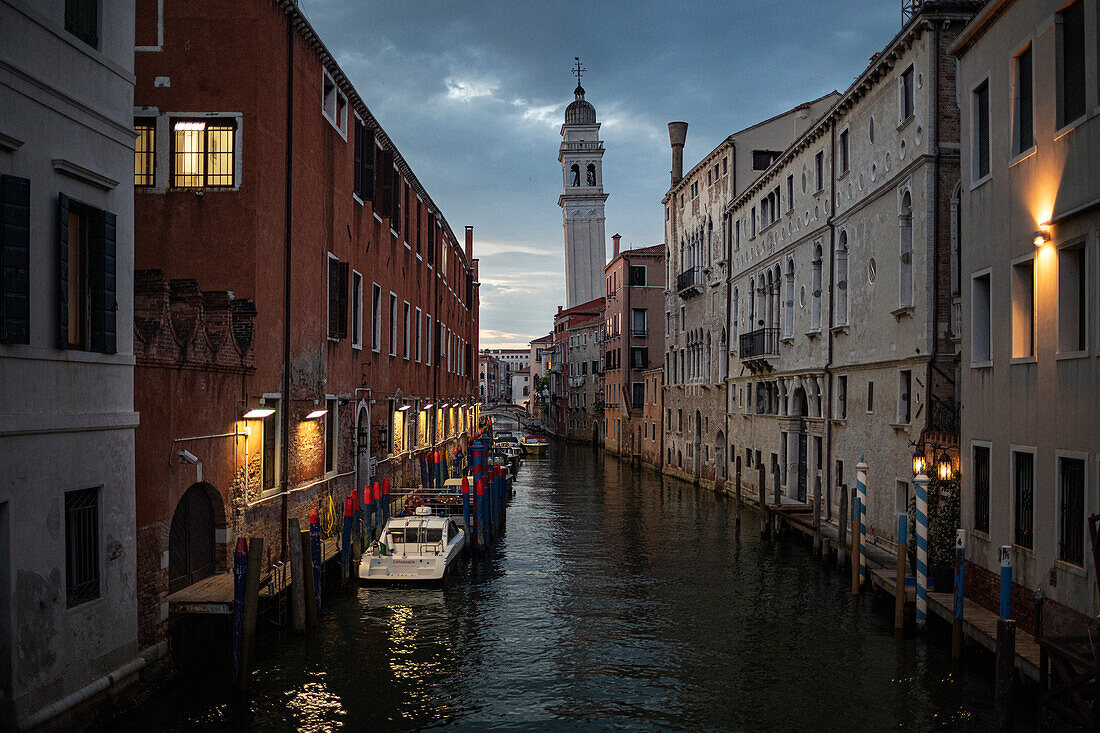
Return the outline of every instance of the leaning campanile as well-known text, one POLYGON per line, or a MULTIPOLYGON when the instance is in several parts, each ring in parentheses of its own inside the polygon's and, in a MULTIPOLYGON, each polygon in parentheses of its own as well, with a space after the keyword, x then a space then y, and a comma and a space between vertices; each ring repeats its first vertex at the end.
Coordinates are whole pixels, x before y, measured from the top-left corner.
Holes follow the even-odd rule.
POLYGON ((558 202, 563 212, 566 270, 566 309, 603 296, 603 268, 606 261, 604 204, 608 195, 603 191, 602 167, 603 145, 599 138, 599 125, 593 105, 585 100, 585 91, 579 83, 584 70, 577 58, 574 72, 578 81, 573 102, 567 106, 561 131, 562 141, 559 152, 563 175, 563 190, 558 202))

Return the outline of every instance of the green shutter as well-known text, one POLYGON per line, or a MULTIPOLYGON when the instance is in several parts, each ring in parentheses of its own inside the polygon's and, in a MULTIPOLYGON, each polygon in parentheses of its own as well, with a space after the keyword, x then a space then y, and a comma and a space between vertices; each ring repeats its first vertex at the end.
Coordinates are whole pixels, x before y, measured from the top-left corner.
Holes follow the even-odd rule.
POLYGON ((59 217, 58 240, 58 265, 57 284, 58 288, 57 307, 57 348, 62 349, 68 349, 68 263, 69 235, 68 228, 70 199, 65 194, 59 194, 59 201, 58 213, 59 217))
POLYGON ((101 210, 95 210, 91 217, 89 237, 89 252, 88 256, 90 300, 90 329, 91 351, 110 354, 116 353, 116 318, 117 314, 115 265, 116 255, 116 214, 101 210))
POLYGON ((13 176, 0 176, 0 294, 0 343, 11 344, 29 344, 29 180, 13 176))

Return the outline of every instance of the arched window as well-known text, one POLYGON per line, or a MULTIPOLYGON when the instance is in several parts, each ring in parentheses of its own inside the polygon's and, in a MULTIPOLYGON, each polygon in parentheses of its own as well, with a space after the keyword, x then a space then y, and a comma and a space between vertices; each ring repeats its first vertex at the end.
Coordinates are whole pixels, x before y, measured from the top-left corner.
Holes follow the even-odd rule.
POLYGON ((580 186, 580 170, 578 164, 573 164, 570 169, 571 173, 571 184, 574 188, 580 186))
POLYGON ((595 187, 597 184, 596 174, 596 170, 594 164, 588 164, 587 169, 587 185, 590 187, 595 187))
POLYGON ((912 204, 910 192, 906 191, 903 195, 899 217, 899 256, 900 260, 899 301, 900 307, 913 306, 913 239, 912 216, 912 204))
POLYGON ((734 343, 736 343, 738 338, 739 300, 739 290, 735 287, 732 294, 730 318, 729 317, 730 327, 730 345, 732 349, 734 343))
POLYGON ((794 308, 795 286, 794 279, 795 277, 793 259, 788 261, 785 285, 786 290, 785 295, 785 305, 784 334, 787 338, 793 336, 794 324, 794 308))
POLYGON ((723 383, 724 383, 728 375, 728 358, 727 337, 726 330, 722 329, 719 347, 719 376, 723 383))
POLYGON ((766 273, 765 306, 763 313, 764 317, 764 326, 770 329, 773 325, 773 321, 776 315, 774 311, 774 305, 773 290, 775 286, 772 270, 770 268, 766 273))
POLYGON ((840 235, 836 259, 836 309, 834 325, 840 326, 848 324, 848 265, 848 244, 846 231, 842 231, 840 235))
POLYGON ((820 330, 821 324, 822 267, 822 249, 820 243, 814 245, 812 265, 811 291, 811 330, 815 331, 820 330))
POLYGON ((751 331, 755 329, 756 306, 756 300, 754 295, 756 291, 756 282, 755 278, 750 278, 749 289, 747 294, 748 302, 748 331, 751 331))
POLYGON ((782 278, 782 270, 778 262, 773 269, 774 274, 772 295, 773 299, 773 320, 771 326, 778 330, 780 328, 781 318, 782 278))
POLYGON ((711 348, 711 335, 709 330, 706 335, 705 357, 704 366, 706 382, 709 383, 713 381, 712 377, 711 348))
POLYGON ((713 242, 713 220, 708 216, 706 251, 706 258, 708 266, 712 264, 713 242))

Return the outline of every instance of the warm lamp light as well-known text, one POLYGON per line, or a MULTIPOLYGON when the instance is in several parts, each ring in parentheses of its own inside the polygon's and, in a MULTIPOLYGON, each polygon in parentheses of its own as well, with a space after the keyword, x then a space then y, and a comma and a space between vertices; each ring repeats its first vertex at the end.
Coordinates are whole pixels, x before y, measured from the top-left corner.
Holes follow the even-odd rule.
POLYGON ((424 410, 429 410, 433 408, 433 404, 428 404, 421 409, 424 410))
POLYGON ((397 411, 405 411, 409 410, 411 406, 409 405, 405 405, 398 408, 397 407, 397 411))
POLYGON ((245 412, 243 415, 243 419, 260 419, 265 418, 275 413, 275 409, 271 408, 255 408, 245 412))
POLYGON ((946 452, 940 454, 938 461, 938 470, 940 479, 945 481, 950 479, 952 475, 952 467, 950 458, 946 452))
POLYGON ((316 409, 307 414, 305 419, 310 420, 317 419, 322 417, 326 415, 328 411, 327 409, 316 409))
POLYGON ((919 451, 913 455, 913 472, 915 476, 923 473, 924 469, 924 457, 923 452, 919 451))
POLYGON ((1033 233, 1033 240, 1035 247, 1039 248, 1051 240, 1051 236, 1049 230, 1045 228, 1041 228, 1033 233))

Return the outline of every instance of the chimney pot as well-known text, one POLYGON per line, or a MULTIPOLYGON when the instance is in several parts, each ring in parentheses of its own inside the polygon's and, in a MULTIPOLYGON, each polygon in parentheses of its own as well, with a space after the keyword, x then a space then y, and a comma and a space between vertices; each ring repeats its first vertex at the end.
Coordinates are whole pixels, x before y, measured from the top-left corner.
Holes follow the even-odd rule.
POLYGON ((688 123, 680 121, 668 123, 670 143, 672 148, 672 159, 671 182, 673 186, 681 180, 683 176, 683 150, 686 140, 688 123))
POLYGON ((465 255, 468 263, 473 260, 473 226, 465 226, 465 255))
POLYGON ((612 236, 613 244, 613 258, 619 256, 620 246, 620 242, 621 236, 617 233, 612 236))

